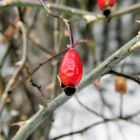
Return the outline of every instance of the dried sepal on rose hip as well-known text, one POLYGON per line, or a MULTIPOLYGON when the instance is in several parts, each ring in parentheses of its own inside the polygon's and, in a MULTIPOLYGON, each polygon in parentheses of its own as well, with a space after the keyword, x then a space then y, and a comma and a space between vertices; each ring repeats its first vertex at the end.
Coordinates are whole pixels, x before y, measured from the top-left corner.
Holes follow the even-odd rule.
POLYGON ((126 78, 125 78, 121 76, 116 76, 115 79, 115 89, 118 93, 125 94, 127 90, 127 82, 126 78))
POLYGON ((97 0, 97 4, 99 8, 103 11, 104 16, 108 17, 111 13, 112 7, 114 7, 115 3, 116 5, 116 0, 97 0))
POLYGON ((79 84, 82 78, 83 70, 83 66, 82 61, 78 53, 74 48, 70 48, 65 54, 62 59, 62 61, 60 65, 60 70, 59 77, 60 75, 59 79, 60 78, 61 87, 64 88, 64 91, 67 96, 70 96, 74 94, 76 90, 75 87, 76 86, 79 84))

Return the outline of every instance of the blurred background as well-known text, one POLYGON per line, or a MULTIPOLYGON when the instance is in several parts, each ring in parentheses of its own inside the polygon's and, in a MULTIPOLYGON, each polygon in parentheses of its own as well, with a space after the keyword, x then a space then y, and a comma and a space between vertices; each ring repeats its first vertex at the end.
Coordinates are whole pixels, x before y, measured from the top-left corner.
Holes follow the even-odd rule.
MULTIPOLYGON (((9 95, 0 118, 0 140, 10 140, 12 136, 13 136, 19 128, 11 125, 17 122, 24 121, 31 117, 38 109, 39 104, 49 103, 52 100, 62 92, 57 77, 59 73, 59 67, 63 54, 43 66, 31 77, 37 85, 41 86, 41 91, 32 85, 29 79, 26 81, 22 82, 27 75, 40 63, 56 54, 67 47, 69 43, 68 34, 67 30, 63 22, 53 17, 47 15, 46 11, 37 7, 12 7, 10 8, 5 8, 0 10, 0 95, 2 95, 8 81, 14 73, 16 69, 15 63, 21 59, 22 53, 22 37, 21 32, 15 29, 15 25, 18 20, 21 20, 24 24, 27 30, 28 47, 26 64, 20 73, 13 87, 13 91, 9 95)), ((62 136, 61 140, 140 140, 140 116, 139 114, 134 117, 132 122, 126 121, 113 121, 96 125, 90 128, 75 134, 75 132, 102 120, 104 115, 107 118, 114 118, 119 116, 120 108, 120 93, 117 93, 114 87, 114 74, 106 74, 102 78, 88 86, 69 101, 52 114, 49 124, 45 122, 35 130, 35 132, 27 139, 32 140, 47 140, 51 139, 55 140, 57 136, 62 136), (68 134, 67 136, 63 136, 63 134, 68 134), (68 133, 73 132, 74 134, 68 133)), ((136 36, 140 28, 140 25, 135 21, 140 19, 140 14, 126 14, 121 17, 113 18, 108 22, 105 20, 101 20, 94 23, 88 23, 81 17, 74 14, 54 10, 54 12, 60 14, 69 19, 72 23, 73 34, 74 40, 87 40, 87 43, 83 43, 76 47, 83 61, 84 67, 84 72, 83 77, 102 62, 109 56, 132 38, 136 36)), ((123 97, 123 115, 130 115, 140 111, 140 92, 139 94, 140 88, 139 84, 131 80, 126 79, 127 81, 127 89, 126 93, 123 97)), ((140 76, 140 51, 137 51, 115 66, 113 70, 133 76, 140 76)), ((50 0, 50 2, 95 13, 102 13, 98 7, 95 0, 50 0)), ((117 0, 116 10, 132 6, 134 4, 139 3, 139 0, 117 0)))

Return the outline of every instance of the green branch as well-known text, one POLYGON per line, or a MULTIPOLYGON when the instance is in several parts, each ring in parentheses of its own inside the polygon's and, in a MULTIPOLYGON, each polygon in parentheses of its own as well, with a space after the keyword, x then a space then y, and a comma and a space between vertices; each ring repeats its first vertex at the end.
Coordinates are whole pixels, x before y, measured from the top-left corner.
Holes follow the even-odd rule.
MULTIPOLYGON (((114 53, 107 59, 103 62, 96 68, 92 70, 89 74, 85 76, 80 85, 76 88, 77 92, 78 92, 97 79, 98 79, 108 72, 117 64, 122 60, 129 55, 138 48, 132 49, 139 40, 140 42, 140 37, 137 36, 131 40, 121 48, 114 53)), ((34 115, 28 120, 23 123, 23 125, 21 125, 19 130, 13 138, 12 140, 24 140, 39 126, 44 120, 49 119, 49 116, 59 107, 69 100, 72 97, 67 96, 63 93, 61 94, 48 104, 48 106, 46 107, 41 106, 38 112, 34 115)))

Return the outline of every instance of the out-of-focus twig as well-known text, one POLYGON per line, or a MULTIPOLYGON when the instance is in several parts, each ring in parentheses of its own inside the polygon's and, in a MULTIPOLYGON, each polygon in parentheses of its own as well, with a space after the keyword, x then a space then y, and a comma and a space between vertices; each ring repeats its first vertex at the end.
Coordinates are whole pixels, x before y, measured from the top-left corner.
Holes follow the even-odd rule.
POLYGON ((76 96, 75 97, 76 99, 79 104, 85 109, 95 115, 101 118, 103 118, 105 117, 101 114, 100 114, 87 106, 81 102, 79 98, 76 96))
POLYGON ((123 115, 123 107, 124 99, 124 95, 120 93, 119 92, 120 96, 120 117, 124 116, 123 115))
POLYGON ((28 29, 27 33, 27 37, 29 35, 32 30, 35 26, 36 25, 36 21, 37 21, 40 10, 38 7, 38 10, 37 8, 33 17, 32 23, 28 29))
POLYGON ((9 54, 10 50, 11 50, 11 46, 9 44, 8 47, 3 57, 0 62, 0 70, 1 70, 6 59, 9 54))
MULTIPOLYGON (((69 7, 62 5, 51 3, 45 2, 45 6, 46 4, 49 8, 50 9, 60 11, 70 15, 74 15, 73 14, 81 17, 86 20, 88 21, 86 22, 96 22, 94 21, 104 20, 105 18, 104 16, 100 14, 96 14, 92 12, 89 12, 82 10, 71 7, 69 7)), ((0 2, 0 10, 7 8, 16 6, 21 7, 28 7, 26 6, 35 7, 41 7, 38 1, 34 0, 23 0, 17 1, 19 0, 15 0, 11 1, 7 1, 9 2, 4 1, 0 2)), ((135 13, 139 13, 140 9, 140 3, 139 3, 132 5, 128 7, 122 8, 121 6, 119 10, 116 10, 113 14, 112 12, 111 18, 118 17, 119 17, 126 14, 135 13)))
POLYGON ((52 138, 50 139, 52 140, 56 140, 64 137, 73 135, 77 134, 82 133, 92 128, 101 124, 108 123, 108 122, 112 122, 122 120, 127 120, 127 117, 122 118, 116 117, 117 118, 105 119, 101 121, 97 122, 96 122, 86 127, 76 131, 67 133, 65 134, 63 134, 59 136, 52 138))
POLYGON ((114 70, 110 70, 109 73, 110 74, 121 76, 131 80, 139 84, 140 84, 140 77, 138 76, 133 76, 122 73, 118 72, 114 70))
POLYGON ((5 89, 3 94, 0 99, 0 113, 1 113, 3 109, 6 102, 6 100, 8 96, 9 92, 10 92, 12 87, 16 81, 20 72, 24 66, 25 62, 26 62, 27 54, 27 40, 26 31, 25 27, 22 22, 19 21, 17 24, 17 26, 21 29, 22 33, 23 43, 23 48, 22 57, 20 61, 16 64, 18 68, 17 68, 15 72, 8 82, 5 89))
POLYGON ((30 78, 30 82, 32 86, 36 88, 38 90, 42 97, 45 97, 45 95, 42 90, 42 86, 37 84, 38 83, 35 83, 31 74, 28 66, 26 65, 25 67, 26 71, 30 78))
POLYGON ((52 56, 54 54, 52 52, 41 45, 40 42, 39 43, 37 38, 35 39, 30 35, 29 34, 28 39, 36 46, 34 47, 38 47, 41 51, 42 49, 42 52, 46 53, 48 56, 52 56))
POLYGON ((26 95, 29 100, 30 106, 32 108, 30 113, 33 114, 36 112, 36 103, 34 99, 34 95, 33 97, 32 94, 30 90, 26 84, 24 84, 24 87, 23 87, 25 91, 26 95))

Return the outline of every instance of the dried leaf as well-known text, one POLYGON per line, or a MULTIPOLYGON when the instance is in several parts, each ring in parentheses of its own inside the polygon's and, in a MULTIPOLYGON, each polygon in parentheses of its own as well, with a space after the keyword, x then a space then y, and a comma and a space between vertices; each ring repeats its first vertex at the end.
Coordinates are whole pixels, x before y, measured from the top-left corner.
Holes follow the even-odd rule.
POLYGON ((125 94, 127 89, 127 82, 126 78, 125 78, 121 76, 116 76, 115 79, 115 89, 118 93, 125 94))

